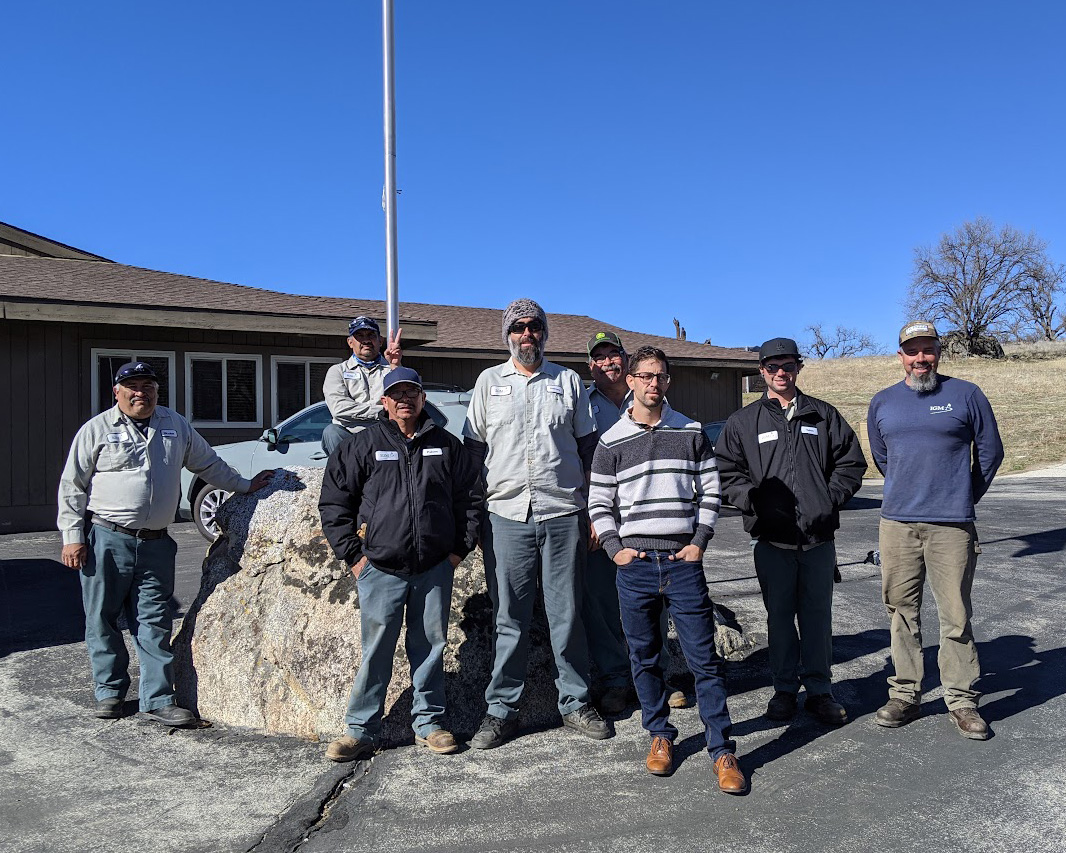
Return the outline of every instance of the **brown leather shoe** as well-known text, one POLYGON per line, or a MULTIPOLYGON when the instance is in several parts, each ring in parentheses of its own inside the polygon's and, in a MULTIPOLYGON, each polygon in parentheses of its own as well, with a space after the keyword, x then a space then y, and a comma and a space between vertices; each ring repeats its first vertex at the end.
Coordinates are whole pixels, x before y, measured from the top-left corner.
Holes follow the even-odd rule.
POLYGON ((723 753, 714 763, 714 770, 718 780, 720 791, 731 794, 744 794, 747 790, 747 782, 733 753, 723 753))
POLYGON ((423 738, 417 735, 415 737, 416 744, 424 746, 432 752, 438 754, 448 754, 456 752, 459 747, 452 733, 444 729, 436 729, 423 738))
POLYGON ((651 745, 646 761, 646 767, 649 773, 659 776, 667 776, 673 773, 673 745, 671 741, 659 736, 654 736, 651 745))
POLYGON ((989 739, 989 730, 987 724, 980 715, 976 708, 965 707, 949 711, 949 717, 960 733, 966 738, 982 740, 989 739))

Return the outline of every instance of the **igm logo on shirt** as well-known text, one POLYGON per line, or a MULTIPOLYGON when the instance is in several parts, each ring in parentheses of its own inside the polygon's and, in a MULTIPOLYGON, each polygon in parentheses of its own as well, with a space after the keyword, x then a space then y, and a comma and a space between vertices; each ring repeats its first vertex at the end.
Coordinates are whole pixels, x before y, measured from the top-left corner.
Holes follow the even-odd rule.
POLYGON ((948 413, 952 412, 952 407, 951 402, 943 405, 930 405, 930 413, 933 414, 944 413, 948 413))

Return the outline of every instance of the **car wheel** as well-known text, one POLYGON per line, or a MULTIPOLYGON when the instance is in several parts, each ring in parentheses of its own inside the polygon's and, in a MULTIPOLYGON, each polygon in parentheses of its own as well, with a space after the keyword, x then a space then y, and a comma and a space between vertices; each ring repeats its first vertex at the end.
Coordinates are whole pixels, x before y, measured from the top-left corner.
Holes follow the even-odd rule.
POLYGON ((233 493, 208 484, 203 487, 197 494, 192 505, 192 513, 193 519, 199 531, 204 538, 212 542, 217 539, 221 532, 216 520, 216 514, 219 508, 233 493))

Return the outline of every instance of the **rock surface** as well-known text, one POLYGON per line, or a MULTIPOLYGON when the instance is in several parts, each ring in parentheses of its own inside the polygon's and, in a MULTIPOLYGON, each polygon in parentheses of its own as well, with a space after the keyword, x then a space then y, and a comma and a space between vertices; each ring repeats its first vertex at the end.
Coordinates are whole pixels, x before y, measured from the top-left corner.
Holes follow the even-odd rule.
MULTIPOLYGON (((236 495, 223 506, 218 517, 224 534, 209 551, 199 592, 174 642, 178 701, 211 721, 273 733, 327 740, 343 732, 349 690, 361 658, 358 588, 348 569, 334 558, 322 533, 317 507, 323 469, 298 468, 279 472, 271 486, 254 495, 236 495)), ((456 569, 445 663, 450 728, 461 734, 473 733, 485 709, 483 694, 489 678, 492 652, 492 616, 480 551, 476 551, 456 569)), ((532 629, 529 668, 520 720, 525 727, 544 728, 559 725, 554 682, 555 673, 543 611, 538 605, 532 629)), ((382 740, 385 745, 410 742, 411 682, 402 633, 387 698, 382 740)), ((738 626, 719 622, 716 640, 720 652, 735 658, 749 647, 738 626)), ((683 665, 683 656, 672 638, 674 660, 683 665)))

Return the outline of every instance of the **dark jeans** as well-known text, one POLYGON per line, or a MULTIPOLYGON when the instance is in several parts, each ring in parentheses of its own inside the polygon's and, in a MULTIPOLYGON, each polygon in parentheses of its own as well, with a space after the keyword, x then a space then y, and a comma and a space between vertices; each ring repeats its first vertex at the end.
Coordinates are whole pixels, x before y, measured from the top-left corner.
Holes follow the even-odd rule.
POLYGON ((633 681, 642 708, 642 725, 650 734, 674 741, 678 731, 669 721, 668 693, 662 666, 663 637, 659 626, 664 606, 673 618, 681 646, 694 678, 699 712, 705 726, 708 752, 714 760, 722 754, 735 752, 735 742, 729 739, 731 728, 723 672, 724 664, 715 651, 713 610, 702 565, 698 563, 669 560, 670 552, 650 550, 645 557, 618 568, 616 580, 623 628, 628 642, 633 681))

